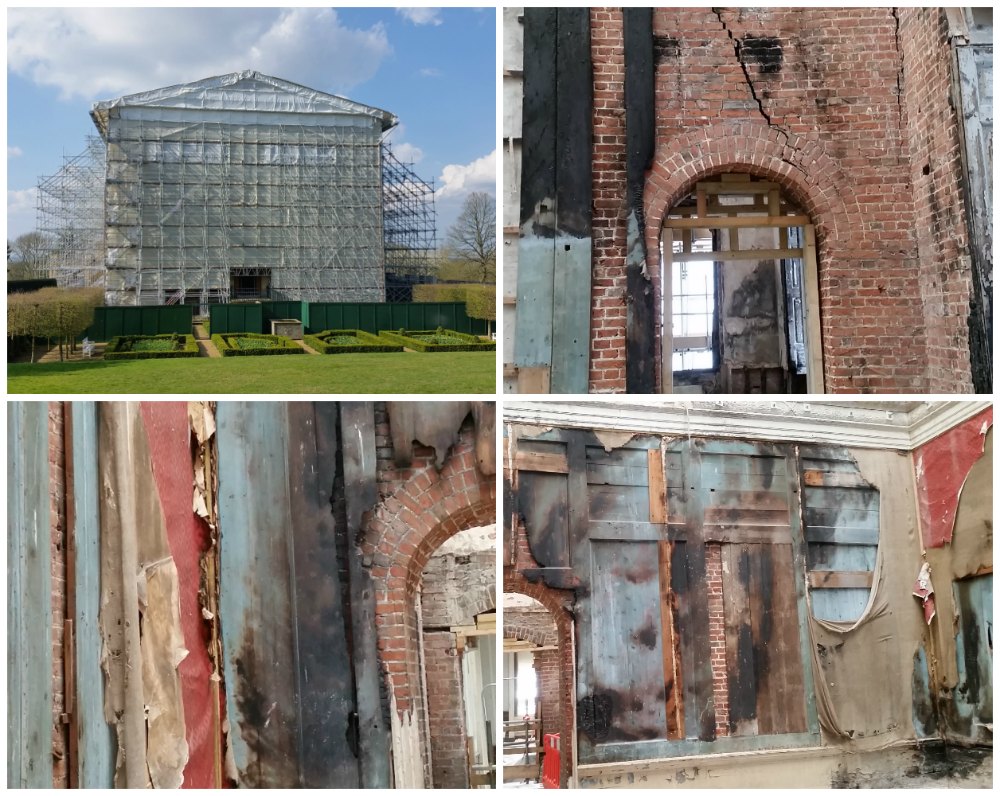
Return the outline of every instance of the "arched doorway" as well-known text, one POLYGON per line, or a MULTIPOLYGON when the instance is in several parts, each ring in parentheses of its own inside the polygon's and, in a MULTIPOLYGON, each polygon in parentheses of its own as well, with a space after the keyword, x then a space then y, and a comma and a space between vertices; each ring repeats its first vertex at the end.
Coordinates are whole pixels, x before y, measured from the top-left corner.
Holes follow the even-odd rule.
MULTIPOLYGON (((421 666, 421 623, 418 609, 422 575, 436 549, 461 531, 489 525, 495 521, 496 491, 491 467, 493 458, 481 450, 485 440, 492 440, 492 403, 457 409, 452 419, 460 429, 448 433, 436 449, 417 444, 408 452, 401 468, 384 464, 380 500, 363 526, 362 555, 369 562, 375 600, 375 620, 378 649, 388 699, 391 729, 394 787, 427 787, 433 783, 426 713, 425 673, 421 666)), ((387 439, 394 415, 389 411, 383 431, 387 439)), ((410 438, 420 441, 419 432, 410 438)))
POLYGON ((560 788, 569 787, 574 772, 575 713, 574 640, 573 618, 571 611, 572 593, 551 588, 543 584, 528 581, 521 573, 513 568, 504 568, 504 600, 511 600, 511 620, 505 603, 503 620, 505 643, 510 639, 529 642, 526 649, 537 648, 543 657, 537 662, 548 670, 545 683, 539 683, 539 688, 545 696, 542 705, 542 733, 558 732, 560 736, 560 788), (516 610, 518 605, 540 607, 549 621, 544 623, 545 629, 528 626, 516 610), (558 695, 553 693, 552 672, 558 670, 558 695))
POLYGON ((724 173, 697 181, 663 217, 659 246, 661 262, 661 388, 663 392, 727 393, 824 393, 816 235, 811 218, 778 182, 744 173, 724 173))
POLYGON ((549 752, 543 743, 545 735, 561 733, 561 714, 558 630, 555 619, 545 606, 532 598, 515 593, 506 593, 502 601, 504 620, 502 711, 503 727, 503 769, 505 782, 533 782, 541 786, 542 757, 549 752))
POLYGON ((425 735, 430 756, 432 785, 441 788, 465 788, 491 785, 494 761, 496 664, 496 574, 495 567, 496 531, 493 525, 462 531, 442 543, 423 570, 416 596, 419 627, 421 665, 426 685, 425 735))

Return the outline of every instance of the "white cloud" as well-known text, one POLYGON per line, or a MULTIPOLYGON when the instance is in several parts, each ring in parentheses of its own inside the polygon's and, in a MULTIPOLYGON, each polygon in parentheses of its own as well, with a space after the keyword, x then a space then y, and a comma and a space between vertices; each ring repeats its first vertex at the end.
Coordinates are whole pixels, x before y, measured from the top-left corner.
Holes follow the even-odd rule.
POLYGON ((392 49, 381 23, 367 29, 347 28, 330 8, 278 9, 250 8, 245 9, 153 8, 80 9, 22 8, 8 11, 8 70, 39 85, 58 87, 63 98, 104 99, 249 68, 326 91, 345 92, 371 78, 392 49))
POLYGON ((495 194, 496 178, 496 149, 489 154, 477 159, 466 165, 455 164, 447 165, 442 169, 442 173, 438 180, 440 186, 436 192, 436 198, 443 199, 455 196, 463 196, 477 190, 495 194))
POLYGON ((439 8, 419 7, 421 8, 396 8, 397 13, 415 25, 441 25, 443 20, 441 18, 441 11, 439 8))
POLYGON ((404 142, 393 146, 393 153, 397 159, 404 163, 418 164, 423 158, 424 154, 421 148, 406 142, 404 142))
POLYGON ((419 147, 403 140, 406 134, 406 125, 402 122, 390 130, 386 137, 387 142, 391 145, 391 149, 396 158, 403 163, 407 163, 418 164, 423 158, 424 154, 423 150, 419 147))
POLYGON ((23 234, 35 230, 36 222, 37 188, 27 188, 29 189, 7 191, 7 234, 8 240, 13 240, 23 234))
POLYGON ((420 76, 427 77, 439 77, 443 75, 442 71, 436 68, 430 67, 422 68, 419 71, 420 76))
POLYGON ((7 150, 7 158, 14 158, 23 155, 23 151, 20 147, 8 145, 7 150))

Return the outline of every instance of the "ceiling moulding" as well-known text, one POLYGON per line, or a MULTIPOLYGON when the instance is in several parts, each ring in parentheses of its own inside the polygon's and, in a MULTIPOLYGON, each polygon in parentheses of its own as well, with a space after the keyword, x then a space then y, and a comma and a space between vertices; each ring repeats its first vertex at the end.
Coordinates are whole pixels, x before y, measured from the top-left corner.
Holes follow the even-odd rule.
POLYGON ((593 401, 575 403, 518 401, 504 404, 504 422, 572 428, 585 428, 676 436, 694 436, 833 444, 853 447, 910 450, 989 406, 989 402, 913 402, 900 404, 900 408, 866 408, 864 402, 839 404, 794 401, 711 401, 628 404, 593 401))

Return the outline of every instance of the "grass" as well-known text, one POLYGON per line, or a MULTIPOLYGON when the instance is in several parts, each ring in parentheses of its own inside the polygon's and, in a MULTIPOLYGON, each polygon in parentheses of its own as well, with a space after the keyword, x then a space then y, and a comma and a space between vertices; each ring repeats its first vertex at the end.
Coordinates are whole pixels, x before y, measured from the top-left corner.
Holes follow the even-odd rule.
POLYGON ((202 394, 307 393, 496 393, 496 353, 484 352, 440 353, 430 358, 409 353, 343 354, 333 357, 314 356, 209 358, 126 361, 100 361, 42 364, 8 364, 8 392, 24 394, 75 394, 98 393, 146 394, 167 393, 202 394))

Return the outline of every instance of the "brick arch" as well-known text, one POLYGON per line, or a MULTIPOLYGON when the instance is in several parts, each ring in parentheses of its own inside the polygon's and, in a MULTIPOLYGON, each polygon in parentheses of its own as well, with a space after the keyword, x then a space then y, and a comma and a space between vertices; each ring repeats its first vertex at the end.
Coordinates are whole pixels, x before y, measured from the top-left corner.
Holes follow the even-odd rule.
POLYGON ((699 180, 726 172, 748 173, 768 179, 779 184, 816 225, 818 244, 833 247, 849 241, 852 232, 866 227, 857 198, 841 193, 840 185, 852 185, 818 140, 803 138, 763 124, 744 122, 736 124, 718 124, 690 132, 660 144, 644 188, 644 206, 646 217, 647 260, 650 265, 659 268, 656 255, 661 225, 668 210, 690 192, 699 180))
MULTIPOLYGON (((827 392, 836 391, 844 386, 840 383, 834 339, 844 331, 843 320, 832 318, 831 296, 843 293, 842 281, 857 275, 858 261, 879 258, 874 241, 866 232, 868 225, 854 193, 845 194, 843 186, 853 185, 817 139, 807 139, 757 122, 718 124, 690 132, 660 144, 644 189, 647 259, 656 295, 660 295, 659 238, 663 220, 671 208, 693 190, 698 181, 723 173, 747 173, 779 184, 785 193, 815 225, 817 241, 821 338, 827 392)), ((659 335, 656 342, 656 362, 661 362, 659 335)), ((655 323, 660 323, 658 302, 655 323)))
POLYGON ((393 700, 401 723, 421 725, 420 751, 423 759, 426 785, 429 777, 429 751, 423 719, 423 700, 419 653, 419 630, 415 601, 423 570, 435 550, 445 541, 463 530, 496 523, 496 494, 495 479, 483 475, 478 468, 471 426, 466 425, 440 471, 433 466, 431 458, 417 460, 398 486, 380 500, 364 526, 361 547, 364 559, 371 562, 370 572, 375 599, 376 631, 379 658, 387 689, 393 700))
MULTIPOLYGON (((560 734, 561 754, 560 787, 566 788, 572 775, 572 764, 575 739, 575 679, 573 667, 573 629, 571 608, 573 601, 572 592, 558 590, 529 581, 513 568, 504 570, 504 593, 519 593, 534 599, 548 610, 556 624, 560 654, 560 667, 561 723, 560 734)), ((505 626, 505 638, 508 633, 505 626)))

